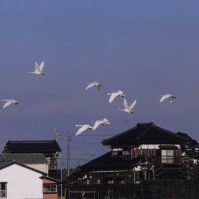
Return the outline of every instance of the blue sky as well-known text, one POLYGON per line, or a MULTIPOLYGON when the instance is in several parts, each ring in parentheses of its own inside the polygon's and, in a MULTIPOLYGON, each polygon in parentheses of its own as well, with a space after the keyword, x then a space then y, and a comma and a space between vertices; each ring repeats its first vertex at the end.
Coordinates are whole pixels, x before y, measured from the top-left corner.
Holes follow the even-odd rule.
POLYGON ((2 150, 5 143, 9 140, 53 139, 53 131, 55 127, 58 132, 64 132, 57 139, 63 151, 63 161, 66 166, 66 141, 67 132, 71 132, 71 164, 74 167, 82 164, 110 150, 106 147, 101 145, 102 140, 122 132, 140 123, 155 121, 155 124, 174 132, 184 132, 199 141, 198 131, 199 127, 199 39, 199 1, 172 0, 164 1, 150 0, 137 1, 127 0, 123 1, 115 0, 80 0, 70 1, 34 0, 22 1, 0 1, 0 8, 0 83, 0 98, 5 99, 13 98, 20 101, 19 105, 0 110, 0 149, 2 150), (128 116, 129 121, 125 122, 126 114, 115 109, 118 107, 123 108, 123 99, 117 98, 109 105, 106 93, 119 91, 123 90, 129 103, 136 99, 137 103, 134 109, 135 114, 128 116), (109 127, 100 126, 94 131, 86 131, 78 136, 74 136, 78 129, 73 125, 78 124, 90 124, 105 117, 112 123, 109 127), (38 76, 24 73, 33 70, 35 60, 40 61, 45 60, 44 72, 46 76, 38 76), (172 104, 168 102, 159 103, 159 94, 172 93, 177 97, 172 104), (102 85, 100 92, 93 88, 84 90, 88 82, 99 81, 102 85))

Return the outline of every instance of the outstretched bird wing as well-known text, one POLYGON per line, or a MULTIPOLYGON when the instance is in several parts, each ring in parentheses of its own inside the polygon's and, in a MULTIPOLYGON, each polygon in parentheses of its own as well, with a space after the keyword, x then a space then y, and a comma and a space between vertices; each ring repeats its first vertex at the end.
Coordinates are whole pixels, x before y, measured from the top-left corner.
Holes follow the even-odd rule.
POLYGON ((76 127, 80 127, 80 128, 75 135, 76 135, 76 136, 80 134, 84 131, 90 128, 93 128, 88 125, 75 125, 76 127))
POLYGON ((128 105, 127 101, 124 97, 124 108, 127 109, 129 108, 128 105))
POLYGON ((8 106, 12 104, 12 101, 8 100, 4 105, 2 108, 6 108, 8 106))
POLYGON ((38 67, 40 72, 42 72, 44 67, 44 61, 42 61, 40 65, 38 67))
POLYGON ((34 66, 35 70, 35 72, 40 72, 40 70, 38 62, 36 61, 34 66))
POLYGON ((168 94, 166 94, 162 96, 160 100, 160 102, 161 102, 170 97, 172 95, 168 94))
POLYGON ((118 95, 117 93, 111 93, 113 94, 108 94, 111 95, 109 101, 110 104, 118 95))
POLYGON ((136 99, 129 107, 129 108, 131 111, 134 107, 136 103, 136 99))
POLYGON ((94 82, 92 83, 88 83, 88 86, 84 89, 86 90, 96 85, 95 84, 94 82))
POLYGON ((94 130, 100 125, 103 123, 101 120, 97 120, 94 125, 92 130, 94 130))

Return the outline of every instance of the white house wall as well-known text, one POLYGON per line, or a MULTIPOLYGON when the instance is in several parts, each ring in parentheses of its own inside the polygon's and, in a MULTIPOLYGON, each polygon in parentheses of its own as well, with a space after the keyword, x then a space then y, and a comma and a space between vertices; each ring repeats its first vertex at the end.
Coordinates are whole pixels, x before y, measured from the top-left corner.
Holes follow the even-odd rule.
POLYGON ((27 166, 42 172, 48 174, 48 164, 24 164, 27 166))
POLYGON ((33 171, 29 169, 16 164, 14 164, 0 170, 0 181, 3 182, 7 182, 7 198, 10 199, 41 199, 43 198, 42 187, 42 179, 38 178, 42 175, 41 174, 35 171, 33 171))

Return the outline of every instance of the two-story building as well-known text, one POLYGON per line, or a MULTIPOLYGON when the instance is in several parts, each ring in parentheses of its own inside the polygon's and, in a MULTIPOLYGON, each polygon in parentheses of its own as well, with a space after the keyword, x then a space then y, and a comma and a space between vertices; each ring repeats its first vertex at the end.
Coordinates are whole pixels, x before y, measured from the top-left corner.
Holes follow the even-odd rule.
POLYGON ((60 151, 61 153, 61 149, 58 144, 56 140, 20 140, 18 141, 8 141, 5 146, 3 152, 3 154, 32 154, 39 153, 44 155, 46 159, 48 164, 47 165, 49 175, 53 174, 53 173, 57 172, 58 167, 57 166, 57 156, 60 151))
POLYGON ((103 155, 81 166, 80 167, 81 172, 84 173, 84 177, 79 179, 79 184, 115 184, 138 183, 142 180, 153 179, 174 179, 172 178, 182 179, 186 178, 184 167, 182 167, 184 157, 193 153, 195 158, 199 157, 197 141, 193 139, 184 133, 174 133, 158 126, 151 122, 152 123, 138 123, 135 127, 110 138, 103 140, 102 145, 110 147, 110 152, 103 155))

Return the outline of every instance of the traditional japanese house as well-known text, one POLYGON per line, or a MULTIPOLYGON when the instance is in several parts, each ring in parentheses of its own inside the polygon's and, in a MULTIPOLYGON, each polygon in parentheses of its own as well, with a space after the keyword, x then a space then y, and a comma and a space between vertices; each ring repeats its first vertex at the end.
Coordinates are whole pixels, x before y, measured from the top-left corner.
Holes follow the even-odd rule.
POLYGON ((119 184, 128 183, 138 183, 142 180, 151 179, 160 179, 164 178, 168 179, 175 178, 185 178, 184 171, 182 166, 183 162, 183 157, 187 155, 191 151, 198 156, 198 142, 184 133, 174 133, 155 125, 154 123, 138 123, 135 127, 110 138, 102 141, 102 145, 110 147, 111 151, 81 166, 80 169, 84 173, 84 177, 79 180, 79 184, 110 184, 121 183, 119 184))

